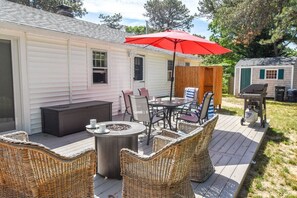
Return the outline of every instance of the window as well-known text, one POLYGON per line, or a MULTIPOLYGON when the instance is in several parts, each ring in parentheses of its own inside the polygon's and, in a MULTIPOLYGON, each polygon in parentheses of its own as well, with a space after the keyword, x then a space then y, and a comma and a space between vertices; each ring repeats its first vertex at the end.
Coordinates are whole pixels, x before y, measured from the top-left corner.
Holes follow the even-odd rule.
POLYGON ((104 84, 108 83, 108 75, 107 58, 107 52, 97 51, 93 51, 93 83, 96 84, 104 84))
POLYGON ((185 66, 190 66, 190 62, 185 62, 185 66))
POLYGON ((260 79, 274 79, 283 80, 284 78, 284 69, 261 69, 260 72, 260 79))
POLYGON ((167 80, 170 81, 171 81, 172 72, 173 68, 173 61, 172 60, 168 60, 167 67, 168 71, 167 80))
POLYGON ((266 79, 277 79, 277 70, 272 70, 268 69, 270 70, 266 70, 266 79))
POLYGON ((144 79, 144 72, 143 65, 144 67, 143 62, 143 57, 134 57, 134 80, 137 81, 143 81, 144 79))

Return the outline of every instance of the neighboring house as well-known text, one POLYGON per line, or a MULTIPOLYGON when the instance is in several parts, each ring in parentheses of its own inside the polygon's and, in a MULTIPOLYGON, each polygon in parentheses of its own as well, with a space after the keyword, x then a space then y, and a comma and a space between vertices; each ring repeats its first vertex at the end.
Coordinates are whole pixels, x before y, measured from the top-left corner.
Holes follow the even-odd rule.
POLYGON ((275 86, 284 86, 288 89, 297 88, 297 57, 289 57, 291 58, 283 57, 276 57, 272 58, 261 58, 243 59, 238 62, 235 67, 234 93, 236 95, 241 92, 239 91, 251 84, 259 84, 268 83, 267 93, 267 97, 273 98, 275 95, 275 86))
MULTIPOLYGON (((121 90, 126 89, 134 89, 135 94, 138 87, 147 87, 152 95, 164 95, 169 93, 170 85, 167 75, 170 75, 170 62, 172 58, 172 52, 152 48, 144 48, 123 43, 127 33, 96 24, 43 11, 3 0, 0 1, 0 87, 2 91, 0 95, 0 112, 8 111, 0 119, 0 132, 14 130, 25 130, 31 134, 41 132, 41 115, 40 107, 96 100, 111 101, 113 116, 124 109, 121 90)), ((199 65, 199 58, 195 56, 178 54, 177 65, 199 65)))

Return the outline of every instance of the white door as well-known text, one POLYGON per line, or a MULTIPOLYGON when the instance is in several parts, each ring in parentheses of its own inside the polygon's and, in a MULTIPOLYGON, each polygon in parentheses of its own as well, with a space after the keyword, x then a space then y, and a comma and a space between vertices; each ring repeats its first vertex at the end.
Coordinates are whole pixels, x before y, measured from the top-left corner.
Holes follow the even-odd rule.
POLYGON ((133 63, 134 67, 133 72, 133 91, 135 95, 137 95, 139 94, 138 89, 144 87, 145 87, 145 70, 144 57, 142 56, 135 56, 134 59, 133 63))
POLYGON ((18 85, 19 80, 18 73, 16 65, 17 65, 17 61, 15 57, 17 52, 16 46, 17 46, 14 40, 4 39, 0 38, 0 96, 0 132, 9 131, 19 130, 21 126, 20 111, 20 104, 19 83, 18 85))

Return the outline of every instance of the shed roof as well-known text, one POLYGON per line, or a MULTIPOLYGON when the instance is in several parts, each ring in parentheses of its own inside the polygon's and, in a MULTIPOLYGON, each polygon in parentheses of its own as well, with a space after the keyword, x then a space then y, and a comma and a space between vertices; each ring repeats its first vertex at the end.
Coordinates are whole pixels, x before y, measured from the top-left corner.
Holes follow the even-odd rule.
POLYGON ((251 58, 241 59, 236 65, 236 67, 255 66, 273 66, 290 65, 295 65, 297 61, 297 57, 270 57, 268 58, 251 58))
MULTIPOLYGON (((21 25, 30 27, 35 28, 57 32, 64 33, 76 36, 105 41, 115 43, 123 44, 126 36, 130 36, 133 34, 122 31, 110 28, 107 26, 93 23, 53 13, 30 7, 4 0, 0 0, 0 23, 11 23, 17 25, 21 25)), ((157 51, 167 54, 172 54, 171 51, 161 49, 149 46, 145 48, 147 49, 157 51)), ((197 59, 197 56, 182 54, 178 53, 179 56, 197 59)))

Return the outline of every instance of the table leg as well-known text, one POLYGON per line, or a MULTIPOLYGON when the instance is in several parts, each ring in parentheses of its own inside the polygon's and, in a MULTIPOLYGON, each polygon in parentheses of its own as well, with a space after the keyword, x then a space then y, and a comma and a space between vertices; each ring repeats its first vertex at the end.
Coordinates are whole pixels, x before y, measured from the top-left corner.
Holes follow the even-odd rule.
POLYGON ((123 136, 107 137, 109 138, 103 137, 96 137, 97 161, 97 173, 98 173, 103 176, 110 178, 114 178, 121 179, 120 170, 120 150, 123 148, 127 148, 132 150, 136 152, 138 152, 138 135, 133 135, 131 136, 123 136))
POLYGON ((168 122, 170 129, 171 131, 172 129, 171 119, 172 113, 172 108, 168 108, 168 122))

